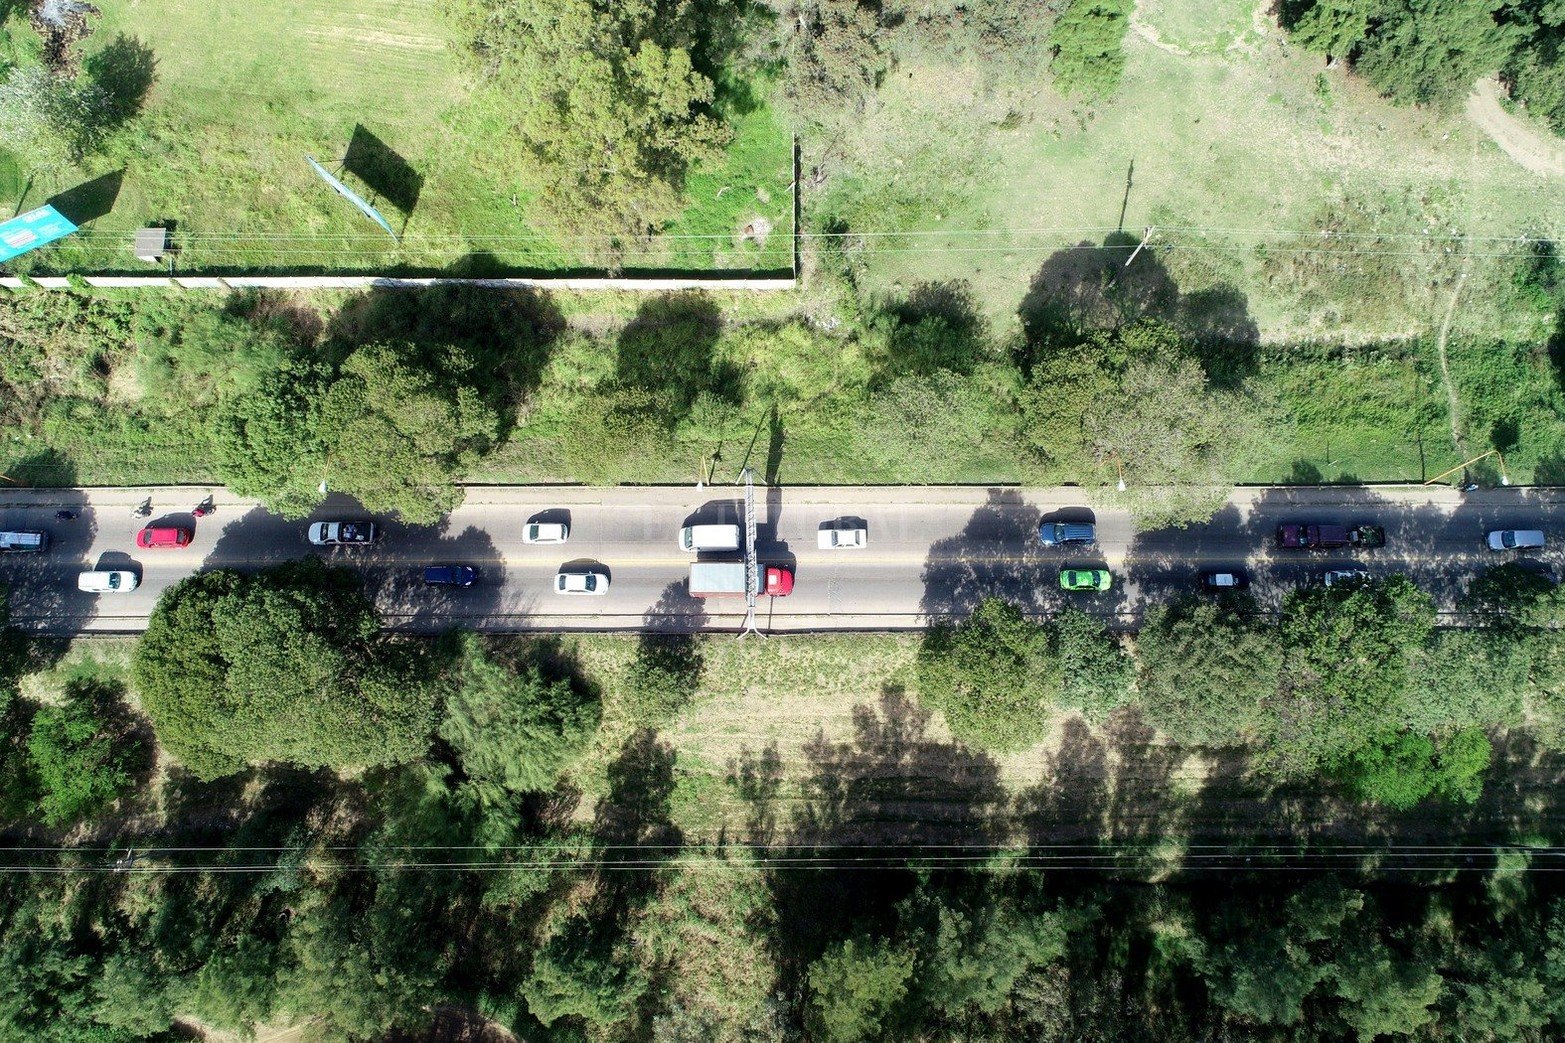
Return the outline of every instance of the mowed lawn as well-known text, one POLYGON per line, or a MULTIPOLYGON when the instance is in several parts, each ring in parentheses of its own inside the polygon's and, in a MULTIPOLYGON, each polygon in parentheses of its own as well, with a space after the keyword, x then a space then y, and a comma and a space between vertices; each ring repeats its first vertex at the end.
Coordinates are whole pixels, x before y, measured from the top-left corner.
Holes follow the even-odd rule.
MULTIPOLYGON (((1461 114, 1392 106, 1343 69, 1287 43, 1266 6, 1227 0, 1142 0, 1125 43, 1127 63, 1122 85, 1110 98, 1091 104, 1058 97, 1043 80, 1000 107, 973 90, 974 78, 935 67, 903 70, 887 85, 882 109, 864 124, 862 149, 848 172, 864 176, 888 158, 946 147, 937 130, 921 136, 905 128, 987 121, 988 130, 964 148, 967 161, 949 172, 954 183, 925 185, 942 202, 911 228, 920 236, 868 244, 862 255, 867 287, 886 290, 927 281, 967 280, 996 321, 1011 322, 1035 273, 1062 249, 1082 242, 1099 244, 1119 227, 1136 239, 1154 225, 1152 248, 1183 295, 1225 284, 1240 293, 1263 342, 1328 339, 1355 342, 1420 335, 1438 327, 1457 274, 1470 273, 1459 324, 1500 338, 1535 333, 1486 288, 1506 281, 1515 258, 1496 256, 1519 248, 1502 240, 1442 240, 1450 234, 1502 237, 1565 234, 1560 190, 1514 164, 1461 114), (1346 236, 1322 242, 1323 227, 1346 236)), ((867 212, 858 230, 871 230, 867 212)))
MULTIPOLYGON (((58 192, 105 177, 88 196, 114 205, 84 233, 39 259, 53 271, 137 270, 126 232, 151 221, 174 221, 181 268, 323 270, 395 268, 484 272, 515 268, 555 270, 592 262, 580 242, 553 240, 528 222, 528 197, 502 169, 511 131, 476 104, 449 22, 437 0, 252 0, 238 5, 181 0, 104 0, 96 31, 82 50, 86 56, 131 39, 152 51, 156 76, 140 123, 124 146, 83 174, 35 183, 25 202, 34 206, 58 192), (330 190, 305 163, 309 155, 339 173, 355 138, 359 156, 374 157, 376 168, 355 161, 344 180, 378 205, 402 239, 399 245, 330 190)), ((730 157, 691 177, 691 214, 678 231, 720 237, 710 241, 675 240, 626 262, 651 267, 787 267, 791 155, 788 137, 764 107, 736 118, 730 157), (733 236, 757 215, 779 229, 764 251, 733 236)), ((23 182, 27 172, 0 162, 0 180, 23 182)), ((31 32, 15 18, 8 27, 19 39, 31 32)))

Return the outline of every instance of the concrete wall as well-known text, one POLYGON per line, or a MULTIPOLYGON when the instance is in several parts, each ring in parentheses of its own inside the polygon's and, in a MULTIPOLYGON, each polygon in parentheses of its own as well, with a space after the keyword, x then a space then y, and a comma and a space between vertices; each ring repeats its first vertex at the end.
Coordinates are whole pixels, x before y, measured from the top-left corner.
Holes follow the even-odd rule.
MULTIPOLYGON (((270 289, 297 290, 386 288, 413 289, 436 285, 469 285, 497 289, 539 289, 573 291, 600 291, 663 292, 699 289, 719 291, 783 291, 796 289, 798 280, 789 277, 773 278, 729 279, 706 277, 680 278, 469 278, 447 277, 411 278, 380 276, 88 276, 79 277, 90 287, 109 289, 194 289, 199 290, 270 289)), ((30 280, 43 289, 69 289, 67 277, 37 277, 30 280)), ((16 289, 25 286, 19 277, 0 277, 0 286, 16 289)))

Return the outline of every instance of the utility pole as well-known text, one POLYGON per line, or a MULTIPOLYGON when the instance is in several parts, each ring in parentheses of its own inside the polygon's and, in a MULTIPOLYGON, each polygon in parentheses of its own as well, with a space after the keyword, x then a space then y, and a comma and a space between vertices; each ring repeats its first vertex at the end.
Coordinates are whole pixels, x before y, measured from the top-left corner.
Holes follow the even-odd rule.
POLYGON ((1143 238, 1127 260, 1124 266, 1127 269, 1139 254, 1148 244, 1155 231, 1155 226, 1146 226, 1143 238))
POLYGON ((757 528, 752 468, 746 466, 740 475, 744 483, 745 537, 745 548, 744 552, 747 613, 739 639, 751 633, 761 636, 756 617, 759 586, 759 570, 755 547, 757 528))

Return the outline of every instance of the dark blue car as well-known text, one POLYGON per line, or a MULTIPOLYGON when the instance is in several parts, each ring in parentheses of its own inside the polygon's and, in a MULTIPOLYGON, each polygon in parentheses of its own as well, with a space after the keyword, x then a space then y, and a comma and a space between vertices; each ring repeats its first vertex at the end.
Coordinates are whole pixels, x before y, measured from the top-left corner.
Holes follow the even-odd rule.
POLYGON ((477 569, 463 565, 443 565, 426 567, 423 575, 425 584, 441 586, 469 587, 475 583, 477 578, 477 569))

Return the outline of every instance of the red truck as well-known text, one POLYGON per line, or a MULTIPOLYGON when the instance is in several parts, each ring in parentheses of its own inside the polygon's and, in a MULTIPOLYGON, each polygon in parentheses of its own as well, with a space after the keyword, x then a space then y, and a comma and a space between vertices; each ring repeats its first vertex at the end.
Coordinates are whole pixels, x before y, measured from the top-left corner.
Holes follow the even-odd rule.
MULTIPOLYGON (((741 562, 694 562, 690 566, 689 593, 694 597, 742 597, 746 595, 745 563, 741 562)), ((760 586, 756 596, 785 596, 791 593, 793 586, 793 572, 785 566, 759 564, 757 579, 760 586)))
POLYGON ((1284 549, 1331 550, 1345 547, 1364 548, 1374 548, 1383 546, 1385 541, 1384 531, 1381 527, 1372 525, 1348 526, 1324 524, 1285 524, 1278 528, 1276 536, 1277 546, 1284 549))

